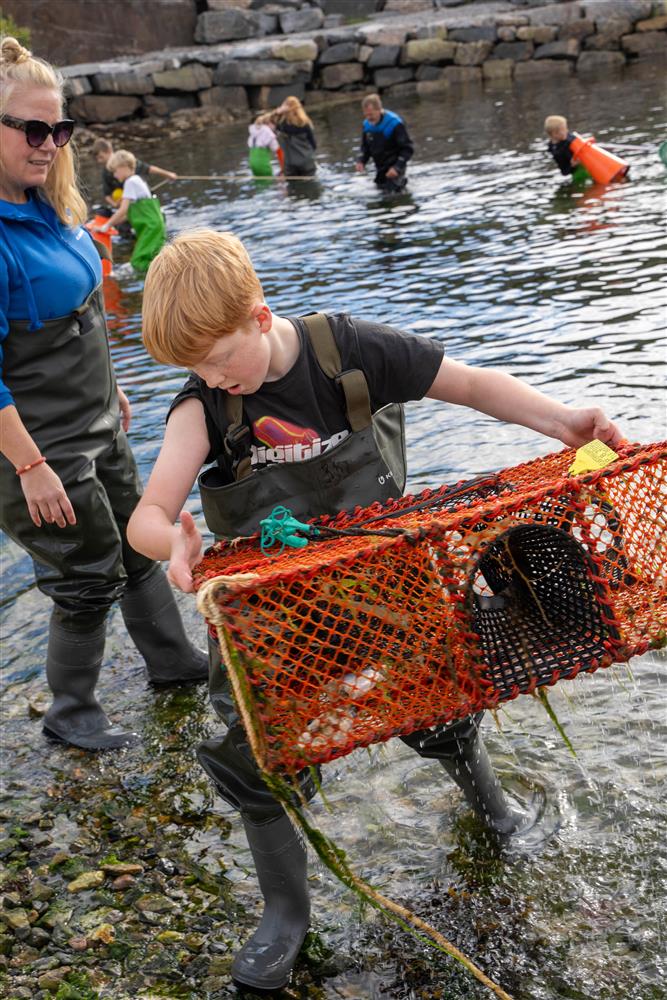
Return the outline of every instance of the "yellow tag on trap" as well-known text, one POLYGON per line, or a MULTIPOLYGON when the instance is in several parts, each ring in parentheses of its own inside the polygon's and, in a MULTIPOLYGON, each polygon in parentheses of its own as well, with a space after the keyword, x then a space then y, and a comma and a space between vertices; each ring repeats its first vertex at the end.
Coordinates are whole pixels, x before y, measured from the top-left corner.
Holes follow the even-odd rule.
POLYGON ((618 455, 610 448, 601 441, 595 439, 577 450, 575 458, 568 471, 572 476, 603 468, 618 459, 618 455))

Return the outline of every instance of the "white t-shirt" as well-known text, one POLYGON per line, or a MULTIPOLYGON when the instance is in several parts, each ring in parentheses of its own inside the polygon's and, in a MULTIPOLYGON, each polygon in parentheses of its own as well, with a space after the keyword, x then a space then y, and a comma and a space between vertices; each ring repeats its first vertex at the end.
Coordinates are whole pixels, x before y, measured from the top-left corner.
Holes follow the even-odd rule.
POLYGON ((132 201, 152 197, 151 192, 145 181, 139 175, 135 174, 124 180, 122 197, 132 201))
POLYGON ((274 152, 279 148, 279 144, 276 135, 269 125, 265 124, 253 124, 249 125, 248 144, 249 147, 261 147, 268 148, 274 152))

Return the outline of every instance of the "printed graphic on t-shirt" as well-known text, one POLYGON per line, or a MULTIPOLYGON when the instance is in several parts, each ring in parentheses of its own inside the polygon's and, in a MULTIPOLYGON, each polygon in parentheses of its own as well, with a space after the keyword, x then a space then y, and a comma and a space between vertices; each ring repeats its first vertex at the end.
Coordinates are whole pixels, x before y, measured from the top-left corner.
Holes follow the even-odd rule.
POLYGON ((315 430, 298 426, 286 420, 268 416, 263 416, 253 422, 254 437, 261 442, 261 446, 253 445, 251 451, 251 462, 253 466, 263 466, 271 463, 304 461, 326 452, 348 436, 349 431, 345 429, 324 440, 315 430))

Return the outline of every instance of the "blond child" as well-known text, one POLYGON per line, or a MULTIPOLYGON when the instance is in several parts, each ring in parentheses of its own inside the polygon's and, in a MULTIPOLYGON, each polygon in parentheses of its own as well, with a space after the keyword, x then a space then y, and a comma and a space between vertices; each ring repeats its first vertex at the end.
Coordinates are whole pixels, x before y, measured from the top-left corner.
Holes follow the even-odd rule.
POLYGON ((115 178, 122 186, 122 193, 119 206, 106 223, 97 228, 99 232, 105 232, 115 225, 119 225, 127 220, 135 234, 136 240, 130 261, 133 268, 140 273, 145 273, 150 263, 164 244, 166 239, 166 226, 159 200, 150 191, 147 184, 136 172, 136 157, 128 150, 118 150, 109 158, 108 165, 115 178))
MULTIPOLYGON (((157 361, 191 370, 189 376, 172 404, 162 447, 145 492, 130 520, 128 534, 131 544, 149 557, 169 561, 168 579, 186 593, 193 590, 192 571, 202 557, 202 536, 184 505, 197 477, 210 529, 230 537, 257 529, 259 520, 279 502, 310 518, 401 494, 402 485, 366 428, 352 431, 339 381, 324 373, 314 327, 332 339, 340 372, 353 372, 367 387, 371 412, 391 424, 398 440, 402 433, 402 403, 424 397, 473 408, 501 420, 519 423, 573 447, 597 438, 614 447, 622 435, 599 407, 575 408, 556 401, 507 374, 489 368, 468 366, 447 356, 441 342, 342 314, 303 317, 275 315, 264 298, 262 287, 243 244, 231 234, 202 230, 180 233, 153 261, 144 284, 143 335, 146 348, 157 361), (348 473, 333 492, 316 488, 316 479, 325 480, 331 462, 348 473), (242 465, 251 469, 248 478, 241 477, 242 465), (200 476, 202 465, 216 464, 200 476)), ((209 685, 213 707, 229 728, 225 737, 204 741, 197 756, 221 795, 241 813, 265 904, 259 927, 233 960, 232 975, 237 984, 272 991, 286 984, 310 922, 306 851, 280 804, 273 798, 257 770, 238 719, 217 649, 212 645, 209 685)), ((480 715, 401 738, 423 757, 439 760, 483 821, 496 833, 509 834, 525 823, 525 818, 509 807, 479 735, 480 715)), ((300 777, 306 798, 315 792, 312 776, 305 770, 300 777)))
POLYGON ((567 118, 557 115, 550 115, 545 119, 544 129, 549 139, 547 148, 553 157, 563 175, 574 175, 577 167, 587 178, 588 176, 571 152, 570 144, 574 137, 574 133, 569 130, 567 118))
MULTIPOLYGON (((110 158, 114 151, 110 140, 98 137, 93 144, 92 151, 95 160, 102 168, 102 188, 104 207, 99 214, 107 214, 109 217, 118 206, 120 196, 118 183, 108 165, 110 158)), ((153 164, 149 164, 137 157, 135 172, 146 181, 152 175, 171 180, 177 179, 177 174, 172 171, 166 170, 153 164)))

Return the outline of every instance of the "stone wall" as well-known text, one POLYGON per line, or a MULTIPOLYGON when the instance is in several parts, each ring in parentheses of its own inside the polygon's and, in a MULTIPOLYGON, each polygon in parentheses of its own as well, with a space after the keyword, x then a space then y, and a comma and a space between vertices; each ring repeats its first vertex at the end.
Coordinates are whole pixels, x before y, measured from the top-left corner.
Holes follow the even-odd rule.
POLYGON ((305 4, 291 8, 230 8, 226 0, 207 0, 221 3, 221 10, 209 9, 198 16, 196 33, 203 44, 102 63, 64 66, 71 116, 86 123, 107 123, 128 118, 179 115, 193 122, 199 115, 227 120, 247 115, 250 109, 275 106, 292 93, 311 105, 372 89, 388 95, 429 94, 457 85, 497 80, 531 81, 537 77, 564 77, 574 73, 621 71, 635 60, 652 59, 663 72, 667 50, 667 15, 650 0, 570 0, 538 6, 499 0, 479 0, 454 9, 440 7, 378 16, 360 24, 336 27, 319 6, 305 4), (248 38, 239 36, 267 30, 266 17, 276 18, 280 33, 248 38))

